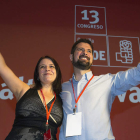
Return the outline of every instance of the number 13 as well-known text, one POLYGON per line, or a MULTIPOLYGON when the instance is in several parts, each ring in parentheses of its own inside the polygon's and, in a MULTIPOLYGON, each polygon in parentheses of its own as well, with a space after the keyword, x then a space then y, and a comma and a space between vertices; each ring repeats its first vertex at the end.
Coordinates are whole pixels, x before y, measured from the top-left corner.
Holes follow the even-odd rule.
MULTIPOLYGON (((93 18, 95 18, 95 20, 93 21, 89 21, 90 24, 95 24, 99 22, 99 18, 98 17, 99 13, 97 11, 93 10, 92 10, 88 12, 92 14, 93 13, 95 14, 90 16, 93 18)), ((87 10, 85 10, 80 13, 84 14, 84 17, 82 17, 82 20, 89 20, 89 18, 87 16, 87 10)))

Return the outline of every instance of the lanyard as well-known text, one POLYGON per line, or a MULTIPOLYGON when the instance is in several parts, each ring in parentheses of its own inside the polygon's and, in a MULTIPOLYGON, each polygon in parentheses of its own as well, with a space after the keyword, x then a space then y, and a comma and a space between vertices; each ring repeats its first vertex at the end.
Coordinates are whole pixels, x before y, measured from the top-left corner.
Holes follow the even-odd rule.
POLYGON ((42 94, 45 105, 46 111, 46 118, 47 120, 46 125, 48 125, 48 122, 50 114, 51 111, 54 103, 56 99, 56 94, 54 92, 55 96, 55 100, 53 101, 49 110, 49 113, 48 110, 47 105, 45 99, 45 97, 44 97, 42 89, 40 89, 41 93, 42 94))
POLYGON ((75 115, 77 105, 76 105, 78 102, 81 96, 90 82, 93 78, 95 76, 93 75, 87 83, 81 92, 77 99, 76 100, 76 95, 75 94, 72 78, 71 81, 72 87, 75 100, 75 109, 74 107, 73 111, 75 115))

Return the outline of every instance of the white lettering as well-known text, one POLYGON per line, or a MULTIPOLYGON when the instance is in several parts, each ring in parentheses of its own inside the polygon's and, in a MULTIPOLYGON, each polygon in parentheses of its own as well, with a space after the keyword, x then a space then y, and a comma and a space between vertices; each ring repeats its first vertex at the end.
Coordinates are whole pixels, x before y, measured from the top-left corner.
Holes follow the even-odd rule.
POLYGON ((85 10, 80 13, 84 14, 84 17, 82 17, 82 20, 89 20, 89 18, 87 16, 87 10, 85 10))
POLYGON ((8 89, 4 89, 0 91, 0 99, 7 100, 8 99, 12 100, 14 97, 13 98, 13 93, 8 89), (5 93, 9 93, 8 94, 6 97, 5 93))
POLYGON ((85 24, 77 24, 77 27, 80 28, 86 28, 99 29, 103 29, 103 25, 97 25, 85 24))
MULTIPOLYGON (((130 92, 135 91, 135 93, 131 93, 129 96, 129 98, 130 102, 135 103, 139 103, 140 101, 140 88, 136 87, 133 87, 129 90, 132 91, 130 92), (135 97, 137 98, 134 98, 135 97)), ((119 100, 120 102, 124 102, 125 101, 126 93, 125 93, 121 95, 118 95, 119 100)))
POLYGON ((93 57, 94 55, 93 60, 97 60, 98 58, 98 53, 95 49, 93 55, 93 57))
POLYGON ((124 94, 118 95, 119 100, 120 102, 124 102, 126 94, 125 92, 124 94))
POLYGON ((100 51, 100 60, 105 60, 107 59, 103 58, 105 53, 105 51, 100 51))
MULTIPOLYGON (((0 92, 0 99, 7 100, 8 99, 12 100, 14 98, 13 94, 10 89, 6 88, 8 89, 2 89, 0 92), (7 95, 5 94, 8 93, 7 95)), ((33 79, 29 79, 27 84, 30 85, 34 84, 33 83, 33 79)), ((8 86, 4 83, 1 84, 2 88, 8 86)), ((19 77, 20 80, 23 81, 24 77, 25 76, 23 76, 19 77)))
POLYGON ((34 84, 33 83, 33 79, 29 79, 27 84, 30 85, 34 84))
POLYGON ((93 60, 99 60, 97 59, 104 61, 107 59, 105 58, 104 57, 105 51, 99 51, 99 52, 95 50, 94 49, 93 57, 94 55, 93 60))
MULTIPOLYGON (((93 15, 90 16, 96 20, 92 21, 89 21, 90 24, 95 24, 99 22, 99 16, 98 18, 99 13, 97 11, 93 10, 89 11, 89 13, 93 15)), ((87 13, 88 13, 87 10, 84 10, 80 13, 85 15, 84 16, 83 18, 82 16, 82 20, 89 20, 87 13)))
POLYGON ((99 18, 98 17, 99 13, 97 11, 93 10, 88 12, 96 14, 91 16, 93 18, 95 18, 95 21, 90 21, 90 24, 95 24, 99 22, 99 18))
POLYGON ((140 102, 140 89, 138 87, 134 87, 129 90, 131 91, 136 90, 136 93, 131 93, 129 97, 129 99, 132 103, 136 103, 140 102), (133 97, 138 97, 136 99, 133 97))

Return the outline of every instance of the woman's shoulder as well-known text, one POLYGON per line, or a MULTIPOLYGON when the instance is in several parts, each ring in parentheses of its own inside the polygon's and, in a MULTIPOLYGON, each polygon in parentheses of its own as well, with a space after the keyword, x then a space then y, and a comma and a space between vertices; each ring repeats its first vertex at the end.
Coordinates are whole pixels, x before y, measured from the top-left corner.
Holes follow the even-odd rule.
POLYGON ((17 102, 19 102, 21 99, 27 97, 25 96, 29 96, 37 93, 37 89, 30 88, 26 91, 25 92, 22 96, 21 96, 17 102))
POLYGON ((31 88, 30 88, 23 94, 25 95, 26 94, 33 93, 37 93, 37 89, 31 88))

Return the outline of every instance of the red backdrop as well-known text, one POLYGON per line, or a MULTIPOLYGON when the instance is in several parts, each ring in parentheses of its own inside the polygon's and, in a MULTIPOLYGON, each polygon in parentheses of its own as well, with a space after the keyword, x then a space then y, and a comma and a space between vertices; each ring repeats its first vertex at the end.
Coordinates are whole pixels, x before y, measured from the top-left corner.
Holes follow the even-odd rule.
MULTIPOLYGON (((95 51, 94 54, 94 60, 92 70, 95 75, 110 73, 115 73, 119 71, 125 70, 131 67, 136 66, 139 61, 140 55, 139 50, 140 26, 140 2, 137 0, 123 0, 119 1, 103 0, 94 1, 88 0, 64 1, 29 1, 26 0, 22 1, 0 1, 0 50, 4 57, 8 65, 20 79, 29 84, 32 83, 34 68, 39 58, 44 55, 49 55, 55 58, 60 65, 63 76, 63 81, 67 81, 72 75, 73 69, 69 57, 71 47, 78 38, 89 38, 93 43, 95 51)), ((139 122, 140 114, 140 86, 131 89, 126 93, 117 97, 114 102, 112 107, 111 118, 113 132, 117 140, 136 140, 140 139, 140 135, 139 131, 140 127, 140 120, 139 122)), ((16 101, 12 94, 1 78, 0 79, 0 140, 4 140, 11 129, 14 120, 16 101)))

